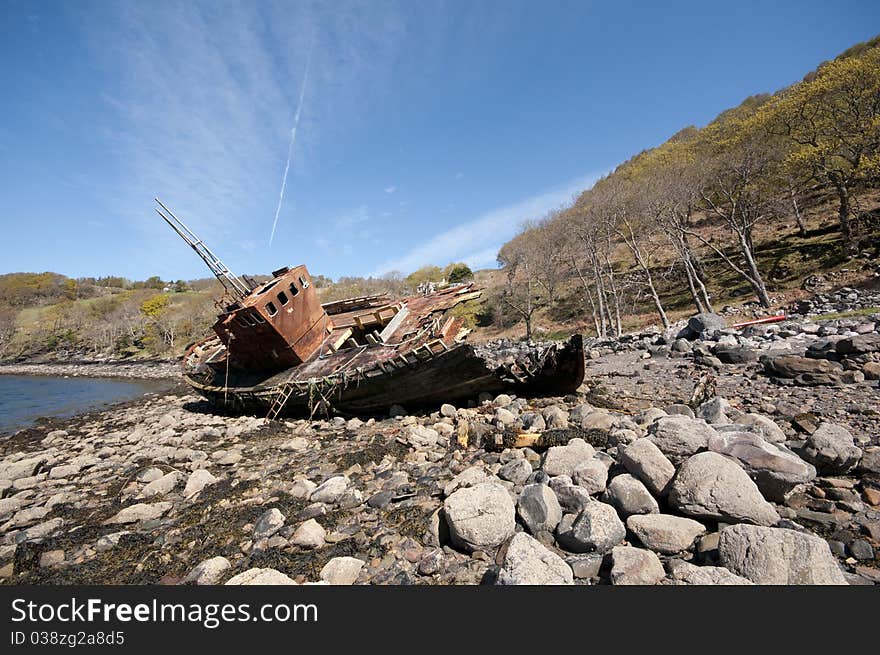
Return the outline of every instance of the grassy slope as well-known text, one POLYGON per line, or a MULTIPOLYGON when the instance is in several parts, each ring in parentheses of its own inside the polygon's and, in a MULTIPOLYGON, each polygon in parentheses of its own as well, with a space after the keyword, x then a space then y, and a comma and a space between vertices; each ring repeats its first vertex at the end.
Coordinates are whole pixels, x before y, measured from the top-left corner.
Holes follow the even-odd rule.
MULTIPOLYGON (((863 260, 847 260, 843 257, 834 201, 828 200, 804 211, 808 232, 806 237, 799 236, 793 215, 759 226, 755 236, 760 269, 765 276, 777 309, 809 294, 801 289, 804 279, 813 274, 833 275, 835 285, 862 285, 877 286, 880 282, 872 273, 874 266, 863 260)), ((554 307, 541 310, 534 324, 548 337, 560 338, 579 331, 591 334, 590 316, 570 286, 554 307)), ((708 278, 708 286, 716 311, 727 305, 738 307, 756 300, 750 286, 716 256, 703 252, 708 278)), ((694 314, 694 310, 687 287, 661 277, 670 264, 672 255, 668 249, 659 249, 655 271, 660 279, 654 280, 671 321, 694 314)), ((650 300, 646 299, 623 317, 624 329, 633 330, 660 323, 650 300)), ((525 332, 522 322, 504 329, 493 326, 477 328, 475 339, 482 340, 504 337, 521 338, 525 332)), ((720 226, 704 221, 697 226, 705 238, 724 243, 728 238, 720 226)), ((481 272, 480 281, 487 285, 487 294, 503 287, 504 277, 501 272, 481 272)), ((616 253, 615 270, 621 272, 632 270, 633 265, 625 248, 621 247, 616 253)), ((874 191, 861 196, 860 201, 865 209, 880 208, 880 192, 874 191)), ((880 230, 873 234, 876 243, 880 243, 880 230)))

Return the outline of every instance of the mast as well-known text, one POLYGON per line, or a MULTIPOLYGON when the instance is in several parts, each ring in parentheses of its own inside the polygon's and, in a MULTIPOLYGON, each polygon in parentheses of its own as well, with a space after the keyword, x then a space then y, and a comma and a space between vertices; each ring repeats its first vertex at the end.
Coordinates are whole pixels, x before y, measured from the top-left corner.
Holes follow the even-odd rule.
POLYGON ((239 300, 245 298, 250 292, 250 288, 239 278, 233 274, 228 268, 172 211, 157 198, 154 198, 160 207, 154 209, 172 228, 201 258, 230 295, 239 300))

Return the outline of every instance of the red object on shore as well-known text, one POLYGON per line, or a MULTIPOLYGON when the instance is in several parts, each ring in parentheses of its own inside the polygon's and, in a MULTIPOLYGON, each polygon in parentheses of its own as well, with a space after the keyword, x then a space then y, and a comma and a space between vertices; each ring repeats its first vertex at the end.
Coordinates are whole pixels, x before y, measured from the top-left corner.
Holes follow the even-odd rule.
POLYGON ((743 322, 732 325, 733 328, 739 328, 755 324, 779 322, 785 320, 786 316, 784 312, 773 316, 763 317, 761 318, 743 322))

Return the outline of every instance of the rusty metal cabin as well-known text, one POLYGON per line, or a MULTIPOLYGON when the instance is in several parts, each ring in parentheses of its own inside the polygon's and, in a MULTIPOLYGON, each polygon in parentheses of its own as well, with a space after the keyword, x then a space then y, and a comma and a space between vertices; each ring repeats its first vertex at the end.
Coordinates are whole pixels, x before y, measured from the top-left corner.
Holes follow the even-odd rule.
POLYGON ((333 328, 332 320, 322 307, 305 265, 286 267, 273 272, 273 278, 227 308, 227 312, 220 315, 212 328, 227 348, 231 366, 254 371, 282 370, 302 363, 314 355, 333 328))

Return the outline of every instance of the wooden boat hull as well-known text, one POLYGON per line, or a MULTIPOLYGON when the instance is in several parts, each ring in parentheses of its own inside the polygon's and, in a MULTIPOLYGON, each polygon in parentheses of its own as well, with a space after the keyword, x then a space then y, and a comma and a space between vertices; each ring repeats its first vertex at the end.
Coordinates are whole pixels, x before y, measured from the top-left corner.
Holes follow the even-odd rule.
POLYGON ((482 392, 497 393, 505 391, 533 395, 560 395, 572 392, 583 382, 585 365, 582 337, 576 334, 568 342, 551 347, 544 352, 538 366, 526 375, 513 373, 508 366, 494 366, 476 353, 470 344, 460 344, 425 361, 417 360, 370 377, 355 375, 331 376, 319 379, 296 379, 295 369, 280 383, 278 375, 264 383, 248 386, 208 384, 194 376, 184 375, 194 389, 215 405, 234 411, 266 415, 283 399, 283 404, 273 415, 292 415, 313 414, 318 409, 349 414, 367 414, 387 411, 393 404, 407 407, 432 406, 463 399, 474 399, 482 392))

